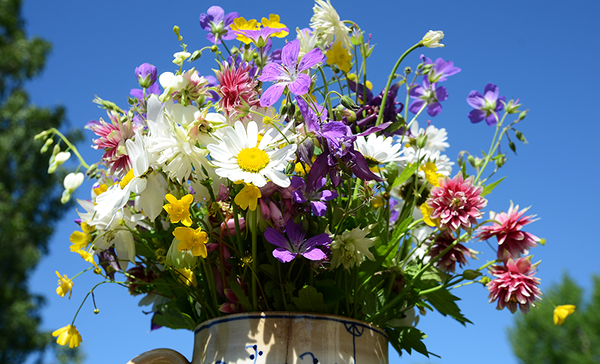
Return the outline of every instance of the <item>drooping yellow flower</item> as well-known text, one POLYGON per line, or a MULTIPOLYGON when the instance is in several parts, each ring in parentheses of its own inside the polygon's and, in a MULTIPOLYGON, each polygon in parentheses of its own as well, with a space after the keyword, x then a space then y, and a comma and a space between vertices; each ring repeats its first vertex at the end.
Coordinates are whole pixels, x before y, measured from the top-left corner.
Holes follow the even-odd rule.
MULTIPOLYGON (((270 28, 274 29, 281 28, 287 28, 284 24, 280 23, 280 19, 279 15, 275 14, 270 14, 268 19, 267 19, 263 17, 261 21, 262 25, 266 28, 270 28)), ((288 35, 290 31, 284 30, 281 31, 276 33, 272 33, 271 37, 275 37, 282 38, 288 35)))
MULTIPOLYGON (((230 25, 230 29, 233 31, 240 30, 256 30, 260 29, 260 25, 255 19, 251 19, 247 21, 243 17, 239 17, 233 20, 233 24, 230 25)), ((242 34, 237 34, 236 39, 245 43, 245 44, 249 44, 253 41, 242 34)))
POLYGON ((327 65, 335 65, 341 70, 346 73, 350 71, 351 65, 352 56, 350 52, 344 48, 342 46, 341 42, 337 41, 327 52, 327 65))
POLYGON ((62 297, 64 297, 68 292, 69 294, 69 299, 71 298, 72 292, 73 283, 71 279, 68 279, 67 275, 62 276, 57 270, 56 273, 59 279, 58 282, 58 286, 56 290, 57 294, 62 297))
POLYGON ((420 170, 421 170, 425 173, 425 177, 430 184, 436 187, 439 187, 439 179, 445 177, 441 174, 437 173, 437 166, 432 162, 428 162, 423 165, 421 165, 420 170))
POLYGON ((257 201, 262 195, 260 189, 253 184, 249 183, 250 184, 245 184, 244 188, 235 196, 234 202, 244 210, 248 208, 252 211, 255 211, 257 206, 257 201))
POLYGON ((179 242, 177 249, 180 251, 186 251, 190 250, 194 256, 201 256, 205 259, 207 256, 207 249, 205 245, 208 241, 208 237, 207 233, 203 231, 199 228, 195 229, 187 227, 178 227, 174 229, 173 234, 179 242))
POLYGON ((88 225, 86 222, 82 222, 81 225, 82 232, 78 231, 74 231, 71 235, 69 240, 72 244, 69 249, 73 252, 84 249, 91 243, 92 239, 92 234, 95 230, 95 226, 88 225))
POLYGON ((196 276, 192 270, 184 267, 185 268, 181 268, 177 269, 177 271, 179 275, 179 280, 186 285, 196 287, 197 283, 196 276))
POLYGON ((554 324, 557 325, 562 325, 565 321, 567 316, 571 315, 575 310, 576 306, 568 304, 569 305, 558 305, 554 310, 553 316, 554 324))
POLYGON ((71 325, 66 326, 54 331, 52 334, 53 337, 57 337, 57 343, 62 346, 66 345, 68 344, 70 348, 78 347, 79 343, 83 341, 81 336, 76 327, 71 325))
POLYGON ((77 250, 76 253, 79 253, 82 259, 92 264, 97 268, 99 268, 97 264, 93 258, 93 255, 90 253, 84 250, 77 250))
POLYGON ((431 214, 433 210, 432 208, 428 206, 426 202, 420 206, 420 210, 423 216, 423 221, 428 225, 434 227, 438 226, 439 222, 439 218, 437 219, 431 219, 431 214))
POLYGON ((191 226, 192 222, 190 215, 189 208, 193 201, 193 195, 189 194, 185 195, 179 200, 174 196, 168 193, 165 197, 169 204, 162 206, 169 215, 171 223, 175 223, 180 222, 186 226, 191 226))

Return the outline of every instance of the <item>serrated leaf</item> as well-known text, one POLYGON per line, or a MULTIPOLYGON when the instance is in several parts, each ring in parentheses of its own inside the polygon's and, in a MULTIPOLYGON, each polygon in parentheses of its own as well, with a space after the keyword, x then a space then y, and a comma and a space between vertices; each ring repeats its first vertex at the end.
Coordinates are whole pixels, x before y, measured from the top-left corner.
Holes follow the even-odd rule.
POLYGON ((502 178, 496 181, 485 186, 482 191, 481 196, 484 196, 492 192, 495 187, 507 177, 502 177, 502 178))
POLYGON ((467 323, 473 323, 461 314, 460 307, 454 302, 461 299, 453 295, 447 290, 447 289, 443 288, 426 294, 427 300, 429 302, 444 316, 448 315, 464 325, 467 323))
POLYGON ((197 324, 189 315, 184 313, 179 310, 173 302, 169 302, 158 306, 158 310, 159 314, 154 315, 152 322, 158 325, 168 327, 174 329, 181 329, 194 330, 197 324))
POLYGON ((298 297, 292 297, 293 302, 299 311, 308 312, 323 313, 327 313, 334 306, 331 304, 325 304, 323 294, 317 291, 315 287, 310 286, 306 286, 298 291, 298 297))
POLYGON ((429 358, 429 353, 425 345, 422 340, 427 337, 424 333, 417 329, 412 327, 403 327, 401 328, 386 328, 385 332, 389 335, 390 343, 400 354, 402 349, 411 354, 413 349, 429 358))

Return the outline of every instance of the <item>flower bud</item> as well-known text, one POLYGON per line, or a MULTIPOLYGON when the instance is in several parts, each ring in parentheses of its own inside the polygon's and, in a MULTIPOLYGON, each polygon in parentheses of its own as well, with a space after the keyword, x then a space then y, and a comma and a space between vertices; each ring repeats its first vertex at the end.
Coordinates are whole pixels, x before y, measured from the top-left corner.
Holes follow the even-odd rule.
POLYGON ((215 53, 219 50, 218 49, 217 45, 212 45, 214 46, 210 46, 212 47, 210 48, 213 53, 215 53))
POLYGON ((421 41, 421 44, 426 47, 431 48, 444 47, 446 46, 440 43, 440 42, 444 37, 444 33, 441 31, 435 31, 429 30, 425 35, 421 41))
POLYGON ((518 118, 518 121, 523 120, 527 114, 528 110, 524 110, 526 111, 521 112, 518 118))
POLYGON ((48 138, 45 142, 45 143, 40 150, 40 153, 44 153, 48 150, 49 146, 53 144, 54 141, 53 138, 48 138))
POLYGON ((190 56, 190 61, 194 61, 198 59, 202 56, 202 52, 201 50, 197 50, 193 52, 191 58, 190 56))
POLYGON ((412 68, 410 67, 406 67, 404 71, 405 75, 408 75, 412 73, 412 68))
POLYGON ((417 147, 421 149, 425 147, 427 144, 427 136, 426 134, 422 134, 418 136, 417 141, 417 147))
POLYGON ((156 82, 157 78, 157 68, 149 63, 144 63, 135 68, 135 74, 137 78, 139 85, 144 88, 148 88, 156 82))
POLYGON ((519 131, 517 131, 516 134, 517 139, 518 139, 525 144, 527 144, 528 143, 526 139, 523 134, 519 131))
POLYGON ((514 142, 510 141, 509 144, 510 149, 516 154, 516 147, 514 142))
POLYGON ((45 138, 50 132, 47 130, 45 130, 39 133, 34 136, 34 140, 37 140, 45 138))
POLYGON ((181 42, 183 38, 180 34, 180 28, 178 26, 174 26, 173 29, 174 32, 177 36, 179 41, 181 42))
POLYGON ((487 286, 488 283, 492 281, 491 280, 488 276, 483 276, 479 282, 480 282, 485 286, 487 286))
POLYGON ((173 54, 174 59, 172 62, 177 65, 182 66, 183 62, 192 55, 188 52, 183 51, 181 52, 177 52, 173 54))
POLYGON ((99 314, 99 312, 100 312, 98 308, 95 308, 93 312, 95 313, 93 314, 99 314))
MULTIPOLYGON (((57 167, 61 165, 67 160, 70 158, 70 152, 60 152, 55 155, 53 154, 50 159, 48 171, 49 175, 50 174, 54 173, 57 167)), ((56 144, 54 149, 56 152, 56 150, 58 146, 56 144)), ((57 149, 60 150, 60 148, 57 149)))
MULTIPOLYGON (((505 164, 506 160, 505 156, 504 155, 500 155, 499 157, 495 159, 495 163, 498 168, 502 167, 505 164)), ((516 155, 516 151, 514 150, 513 151, 516 155)), ((513 144, 514 146, 514 143, 513 144)))
POLYGON ((349 97, 345 95, 341 97, 341 104, 348 109, 353 110, 354 110, 358 109, 358 105, 349 97))
POLYGON ((474 280, 480 276, 483 275, 479 272, 474 270, 468 269, 463 272, 463 277, 468 280, 474 280))
POLYGON ((476 168, 477 164, 476 163, 475 157, 474 157, 471 155, 470 154, 467 158, 470 165, 474 168, 476 168))

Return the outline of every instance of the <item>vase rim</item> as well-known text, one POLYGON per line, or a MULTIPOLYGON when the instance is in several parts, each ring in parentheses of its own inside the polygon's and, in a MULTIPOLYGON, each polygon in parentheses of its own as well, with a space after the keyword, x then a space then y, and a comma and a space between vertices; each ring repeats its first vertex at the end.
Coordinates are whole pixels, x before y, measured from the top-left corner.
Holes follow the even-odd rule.
POLYGON ((387 339, 389 339, 387 333, 382 329, 372 324, 363 321, 348 317, 330 314, 313 313, 305 312, 277 311, 258 311, 254 312, 246 312, 227 315, 207 320, 198 325, 194 330, 195 335, 204 330, 221 323, 246 319, 250 318, 255 319, 286 319, 284 318, 295 319, 302 318, 320 320, 333 321, 345 323, 350 322, 355 325, 363 327, 383 335, 387 339))

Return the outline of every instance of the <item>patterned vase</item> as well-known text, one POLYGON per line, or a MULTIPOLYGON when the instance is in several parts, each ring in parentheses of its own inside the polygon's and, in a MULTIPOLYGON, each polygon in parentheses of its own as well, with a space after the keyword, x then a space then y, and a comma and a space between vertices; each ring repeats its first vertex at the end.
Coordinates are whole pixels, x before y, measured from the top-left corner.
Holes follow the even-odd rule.
MULTIPOLYGON (((195 330, 195 341, 192 364, 317 364, 388 364, 388 340, 386 334, 378 328, 367 323, 344 317, 330 315, 284 312, 265 312, 236 314, 213 319, 200 324, 195 330)), ((127 364, 190 364, 181 354, 169 349, 156 349, 140 355, 127 364)))

